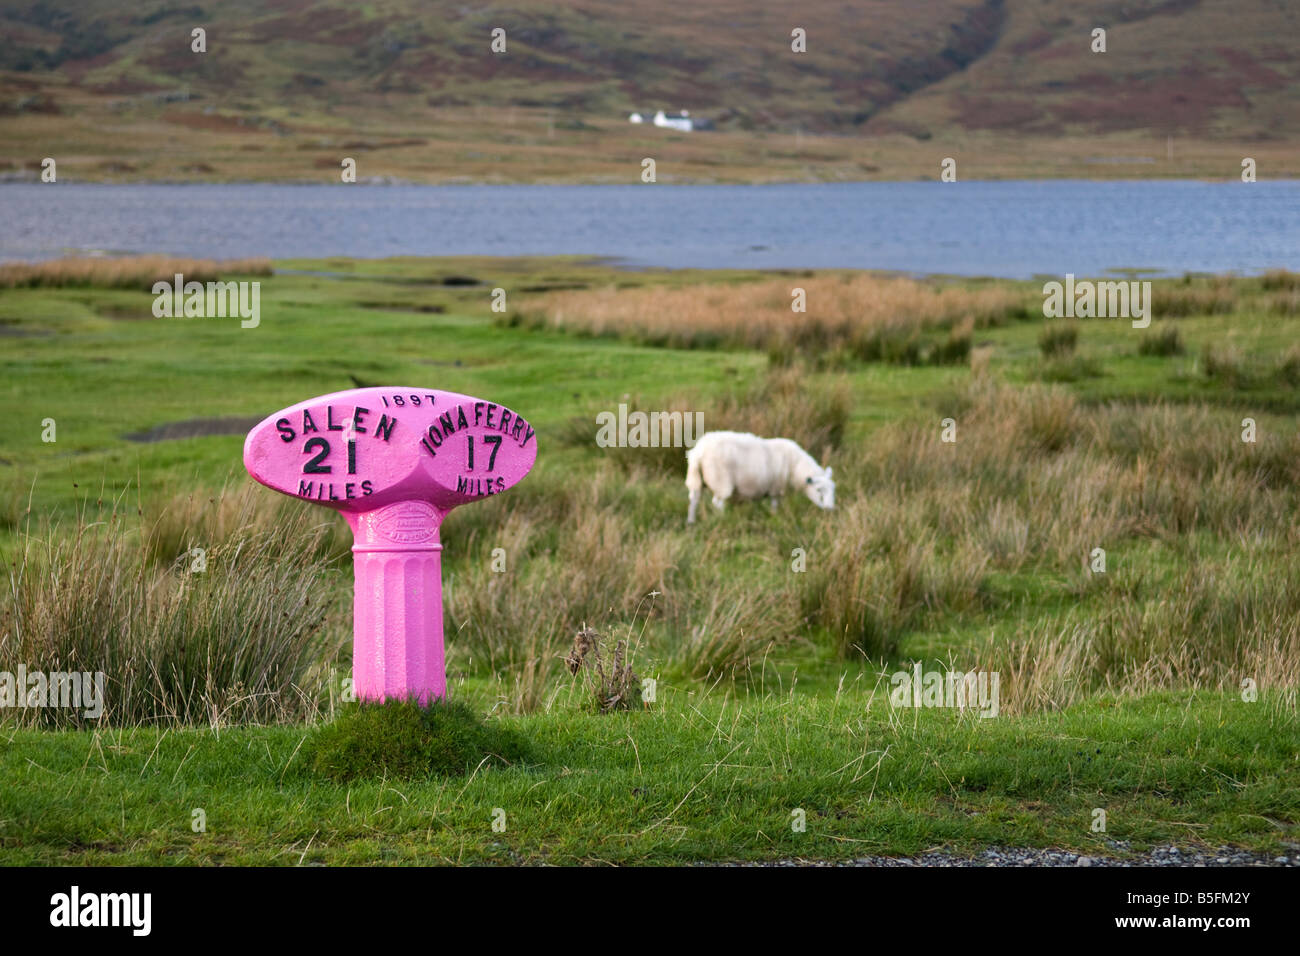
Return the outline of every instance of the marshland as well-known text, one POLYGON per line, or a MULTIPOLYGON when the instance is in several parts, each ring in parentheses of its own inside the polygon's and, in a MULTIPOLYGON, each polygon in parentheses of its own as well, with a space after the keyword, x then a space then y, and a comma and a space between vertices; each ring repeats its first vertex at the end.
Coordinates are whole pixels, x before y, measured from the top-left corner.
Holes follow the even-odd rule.
POLYGON ((193 261, 102 259, 0 267, 0 331, 10 413, 0 418, 0 541, 7 575, 0 603, 0 669, 104 671, 108 687, 103 718, 18 707, 0 709, 0 858, 7 862, 653 862, 908 853, 931 846, 1056 845, 1105 856, 1169 842, 1284 852, 1296 842, 1300 583, 1296 517, 1300 484, 1300 274, 1154 279, 1151 328, 1111 319, 1044 319, 1042 283, 835 271, 628 271, 582 258, 193 261), (383 775, 342 783, 312 774, 302 755, 309 738, 345 710, 351 634, 350 536, 342 519, 253 485, 239 463, 244 433, 263 415, 314 394, 390 382, 489 396, 526 415, 538 431, 538 465, 516 489, 452 513, 441 531, 450 695, 529 747, 460 776, 383 775), (836 473, 837 509, 827 513, 792 495, 776 511, 739 503, 687 527, 684 448, 602 447, 598 420, 620 407, 701 414, 706 427, 791 437, 836 473), (262 282, 262 320, 154 318, 150 285, 174 274, 262 282), (891 675, 923 669, 999 674, 998 717, 958 709, 890 707, 891 675), (620 657, 623 696, 569 664, 578 637, 620 657), (192 808, 207 808, 208 831, 191 830, 192 808), (1108 831, 1091 830, 1096 807, 1108 809, 1108 831), (493 833, 493 809, 504 808, 511 824, 493 833), (806 811, 807 832, 791 831, 793 810, 806 811))

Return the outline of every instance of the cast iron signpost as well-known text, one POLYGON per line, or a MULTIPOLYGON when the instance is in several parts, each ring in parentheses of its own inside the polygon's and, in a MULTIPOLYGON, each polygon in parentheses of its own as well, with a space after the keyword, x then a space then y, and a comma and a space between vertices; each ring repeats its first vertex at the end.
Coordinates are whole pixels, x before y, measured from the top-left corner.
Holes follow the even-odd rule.
POLYGON ((466 395, 430 389, 373 387, 335 393, 311 399, 269 416, 249 433, 244 448, 245 467, 256 480, 276 491, 342 512, 354 534, 354 685, 358 699, 418 698, 422 704, 445 695, 439 525, 450 510, 461 504, 500 493, 520 481, 536 461, 536 438, 532 426, 510 408, 466 395))

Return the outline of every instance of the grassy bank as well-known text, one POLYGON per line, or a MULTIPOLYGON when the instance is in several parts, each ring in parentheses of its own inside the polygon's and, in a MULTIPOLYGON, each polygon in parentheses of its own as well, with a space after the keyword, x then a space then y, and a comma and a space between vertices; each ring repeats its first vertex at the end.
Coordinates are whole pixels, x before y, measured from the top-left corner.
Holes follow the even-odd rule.
POLYGON ((357 182, 403 182, 438 185, 532 183, 555 184, 641 184, 642 160, 654 158, 658 184, 746 184, 940 180, 944 159, 955 159, 960 180, 1129 180, 1161 178, 1240 182, 1243 156, 1255 159, 1260 180, 1297 178, 1300 166, 1292 140, 1218 139, 1197 133, 1168 136, 1141 131, 1053 136, 955 128, 925 139, 901 132, 861 135, 823 135, 779 129, 681 133, 628 124, 621 113, 575 120, 545 108, 437 107, 396 114, 386 105, 295 110, 272 104, 252 115, 227 109, 210 116, 199 108, 133 107, 108 119, 101 99, 56 90, 52 94, 71 106, 71 116, 25 115, 0 117, 6 151, 0 154, 0 175, 14 181, 39 182, 44 157, 56 158, 59 182, 262 182, 340 184, 343 159, 355 160, 357 182))
POLYGON ((527 737, 542 763, 481 771, 468 778, 378 781, 343 786, 305 778, 298 755, 306 732, 295 727, 167 731, 148 729, 70 733, 5 731, 0 766, 10 784, 0 791, 0 860, 6 863, 299 864, 448 863, 648 863, 912 853, 940 844, 971 852, 988 843, 1061 846, 1096 855, 1115 855, 1109 841, 1129 841, 1134 850, 1167 842, 1275 849, 1292 837, 1297 809, 1293 709, 1265 699, 1250 706, 1230 697, 1156 695, 1132 703, 1103 698, 1059 714, 988 720, 937 710, 890 711, 865 678, 836 693, 813 694, 788 686, 749 696, 663 686, 662 703, 654 711, 598 717, 561 703, 549 713, 501 720, 527 737), (1106 810, 1106 833, 1092 832, 1095 809, 1106 810), (794 830, 795 810, 804 810, 806 831, 794 830))

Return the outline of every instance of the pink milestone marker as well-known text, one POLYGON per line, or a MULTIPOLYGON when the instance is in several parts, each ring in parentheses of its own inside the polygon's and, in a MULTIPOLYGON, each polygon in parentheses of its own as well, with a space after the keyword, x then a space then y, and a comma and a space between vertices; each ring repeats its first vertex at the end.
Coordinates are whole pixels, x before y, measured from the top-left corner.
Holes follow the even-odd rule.
POLYGON ((439 526, 447 513, 458 505, 500 493, 523 479, 536 460, 536 434, 527 421, 506 407, 465 395, 429 389, 373 387, 340 392, 311 399, 269 416, 249 433, 244 448, 244 466, 257 481, 281 493, 342 511, 354 534, 354 680, 357 697, 368 700, 415 697, 423 704, 445 695, 439 526))

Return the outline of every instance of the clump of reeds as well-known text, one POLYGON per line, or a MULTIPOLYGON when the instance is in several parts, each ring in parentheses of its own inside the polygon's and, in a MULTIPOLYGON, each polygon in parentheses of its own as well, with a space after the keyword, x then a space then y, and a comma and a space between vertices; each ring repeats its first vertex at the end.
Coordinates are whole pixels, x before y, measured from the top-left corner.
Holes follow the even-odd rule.
POLYGON ((16 263, 0 265, 0 288, 96 287, 134 289, 149 291, 157 281, 172 283, 176 274, 181 274, 185 281, 209 282, 236 275, 269 275, 273 272, 271 262, 264 258, 247 258, 221 261, 160 256, 135 256, 131 257, 97 257, 65 258, 35 263, 16 263))
POLYGON ((1138 345, 1138 354, 1148 356, 1168 357, 1183 354, 1184 348, 1180 333, 1176 325, 1162 323, 1142 336, 1138 345))
POLYGON ((1233 312, 1237 307, 1239 290, 1236 281, 1226 276, 1198 277, 1186 276, 1182 282, 1164 282, 1154 285, 1152 291, 1151 314, 1159 319, 1201 315, 1224 314, 1233 312))
POLYGON ((586 335, 623 337, 647 344, 680 348, 754 347, 786 361, 798 356, 840 353, 864 360, 914 364, 922 362, 955 363, 965 361, 969 348, 969 329, 999 324, 1025 314, 1025 292, 1007 285, 952 285, 867 275, 826 275, 735 283, 714 283, 679 286, 651 285, 635 289, 606 288, 551 293, 528 300, 510 322, 536 324, 586 335), (922 341, 923 332, 965 326, 935 346, 922 341), (794 311, 796 289, 803 292, 806 311, 794 311))
POLYGON ((1003 707, 1006 714, 1067 707, 1100 693, 1138 695, 1164 690, 1196 688, 1230 691, 1295 688, 1300 682, 1300 562, 1288 556, 1260 565, 1228 560, 1202 563, 1186 571, 1167 588, 1145 595, 1111 589, 1098 609, 1026 623, 1013 634, 992 636, 978 652, 980 669, 1000 672, 1003 707))
MULTIPOLYGON (((105 710, 96 725, 280 722, 308 719, 329 703, 331 674, 347 639, 346 624, 339 620, 336 591, 325 578, 331 564, 323 544, 329 533, 318 515, 304 510, 273 525, 255 519, 222 528, 219 535, 208 536, 200 523, 179 553, 158 549, 158 533, 117 511, 98 521, 84 515, 70 526, 59 522, 27 523, 4 556, 9 575, 0 605, 0 670, 100 672, 106 679, 105 710)), ((84 726, 81 710, 20 708, 0 713, 0 719, 49 726, 84 726)))
POLYGON ((1044 327, 1039 337, 1038 342, 1042 355, 1046 358, 1055 358, 1067 356, 1073 353, 1077 345, 1078 333, 1077 325, 1069 324, 1062 324, 1049 322, 1044 327))

